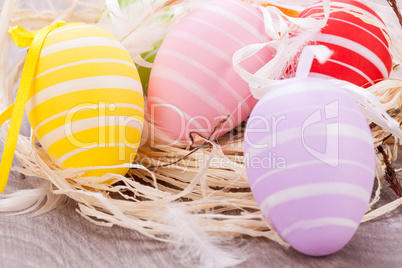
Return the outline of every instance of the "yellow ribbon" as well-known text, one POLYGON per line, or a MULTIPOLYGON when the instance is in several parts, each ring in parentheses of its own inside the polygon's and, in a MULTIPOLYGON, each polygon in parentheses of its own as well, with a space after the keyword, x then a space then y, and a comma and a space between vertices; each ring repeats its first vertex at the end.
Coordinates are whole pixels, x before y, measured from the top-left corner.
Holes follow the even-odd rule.
POLYGON ((0 165, 0 192, 3 192, 6 186, 12 163, 20 129, 25 108, 33 77, 43 44, 48 34, 55 29, 67 25, 65 22, 57 22, 40 30, 31 32, 26 30, 19 26, 15 26, 8 31, 14 43, 20 47, 26 47, 30 46, 24 66, 20 83, 15 103, 8 107, 0 116, 0 125, 7 121, 11 117, 10 127, 7 136, 0 165))

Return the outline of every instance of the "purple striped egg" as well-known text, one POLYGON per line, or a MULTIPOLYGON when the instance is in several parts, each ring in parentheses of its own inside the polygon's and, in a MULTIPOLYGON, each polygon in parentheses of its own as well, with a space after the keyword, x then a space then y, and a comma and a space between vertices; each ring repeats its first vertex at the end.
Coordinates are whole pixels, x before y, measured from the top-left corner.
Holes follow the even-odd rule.
MULTIPOLYGON (((152 120, 157 127, 173 141, 184 141, 189 139, 189 134, 194 131, 206 136, 210 135, 216 125, 223 119, 230 115, 229 119, 216 134, 214 138, 218 137, 235 127, 245 119, 250 113, 257 101, 250 93, 249 86, 234 70, 232 63, 233 54, 241 48, 251 44, 266 42, 270 40, 265 31, 262 13, 255 6, 236 0, 212 0, 200 5, 189 13, 171 29, 162 44, 156 56, 150 76, 148 92, 148 109, 152 120)), ((272 58, 272 52, 267 48, 256 55, 245 61, 243 67, 252 73, 258 70, 272 58)))
POLYGON ((258 102, 250 116, 246 128, 244 150, 247 175, 252 192, 264 215, 282 238, 298 251, 308 255, 319 256, 333 253, 341 249, 353 236, 366 210, 371 194, 374 180, 375 156, 371 133, 366 120, 356 102, 340 87, 330 82, 316 78, 304 78, 290 80, 271 90, 258 102))

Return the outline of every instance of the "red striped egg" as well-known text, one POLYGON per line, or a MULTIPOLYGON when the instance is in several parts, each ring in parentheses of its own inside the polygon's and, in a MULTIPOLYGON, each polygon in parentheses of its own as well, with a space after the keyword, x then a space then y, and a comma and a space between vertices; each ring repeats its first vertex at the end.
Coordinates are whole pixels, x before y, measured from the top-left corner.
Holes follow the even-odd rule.
MULTIPOLYGON (((262 13, 255 7, 237 0, 212 0, 201 5, 192 11, 173 27, 164 40, 156 56, 150 77, 148 93, 148 109, 155 125, 165 133, 170 139, 178 141, 189 139, 190 132, 194 131, 206 136, 211 133, 216 124, 229 115, 231 116, 224 126, 218 131, 214 137, 219 137, 242 122, 250 113, 257 101, 250 94, 249 85, 233 70, 232 59, 234 53, 241 48, 250 44, 270 41, 265 31, 262 13)), ((246 61, 243 67, 254 73, 272 58, 272 54, 267 48, 246 61)))
MULTIPOLYGON (((386 36, 380 28, 365 22, 361 19, 341 9, 352 9, 361 14, 367 14, 376 21, 383 24, 379 15, 369 7, 358 1, 348 0, 331 1, 331 13, 327 24, 316 37, 315 41, 330 48, 334 53, 326 63, 321 64, 315 59, 311 69, 310 76, 323 78, 327 77, 344 80, 360 86, 367 87, 372 85, 388 77, 392 67, 392 58, 386 36)), ((317 18, 323 18, 323 5, 322 2, 311 6, 299 14, 299 17, 306 17, 313 16, 317 18)))
POLYGON ((357 104, 342 88, 326 80, 309 77, 287 81, 271 90, 261 98, 249 117, 244 138, 244 152, 247 176, 252 192, 264 215, 271 223, 280 236, 294 248, 303 253, 316 256, 331 254, 341 249, 353 236, 366 210, 371 194, 374 181, 375 163, 375 154, 370 130, 366 120, 357 104))

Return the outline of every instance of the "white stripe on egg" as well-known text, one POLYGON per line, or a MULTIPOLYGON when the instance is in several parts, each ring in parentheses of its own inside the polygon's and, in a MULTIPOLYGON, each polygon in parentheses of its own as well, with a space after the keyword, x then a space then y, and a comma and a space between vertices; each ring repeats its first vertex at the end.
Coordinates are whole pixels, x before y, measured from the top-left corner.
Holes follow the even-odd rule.
MULTIPOLYGON (((107 109, 107 105, 111 105, 108 103, 104 104, 97 104, 85 106, 64 111, 56 114, 44 120, 37 125, 34 131, 34 133, 36 133, 38 129, 47 123, 60 117, 64 116, 68 114, 72 114, 80 111, 89 110, 95 110, 97 109, 104 108, 106 104, 107 109)), ((134 104, 124 103, 112 103, 113 109, 114 107, 119 108, 129 108, 137 110, 141 112, 142 113, 144 112, 142 108, 134 104)))
MULTIPOLYGON (((364 14, 371 14, 373 18, 382 23, 375 14, 372 13, 364 9, 357 6, 345 3, 336 2, 332 2, 331 0, 331 5, 330 5, 332 9, 339 8, 345 8, 354 10, 359 11, 364 14)), ((318 4, 310 5, 309 8, 323 8, 323 4, 321 3, 316 3, 318 4)), ((360 2, 358 0, 356 1, 360 2)))
POLYGON ((104 144, 99 144, 83 147, 77 149, 65 154, 59 159, 58 158, 57 164, 60 166, 62 166, 63 162, 67 161, 70 158, 82 152, 92 149, 96 148, 109 147, 125 147, 133 149, 137 152, 138 148, 135 146, 129 144, 123 143, 108 143, 104 144))
POLYGON ((199 46, 208 51, 208 54, 214 54, 218 57, 222 59, 224 61, 229 64, 232 64, 232 55, 229 54, 225 51, 221 50, 215 46, 193 34, 186 32, 179 31, 175 31, 171 33, 170 33, 169 37, 173 37, 181 39, 189 42, 199 46))
MULTIPOLYGON (((191 124, 197 128, 201 133, 204 133, 205 131, 204 127, 203 127, 195 120, 191 120, 191 119, 193 118, 182 110, 180 110, 180 114, 181 112, 187 122, 191 121, 191 124)), ((165 101, 160 98, 156 97, 149 97, 148 100, 166 107, 167 109, 171 109, 171 107, 174 107, 178 109, 179 110, 176 106, 165 101)))
POLYGON ((97 63, 114 63, 123 64, 135 68, 135 66, 131 63, 127 61, 123 60, 113 59, 109 58, 106 58, 102 59, 92 59, 80 61, 75 62, 62 65, 55 67, 41 73, 32 79, 34 80, 39 78, 45 75, 58 70, 64 69, 64 68, 76 66, 84 64, 97 63))
MULTIPOLYGON (((305 110, 309 108, 314 108, 312 109, 319 110, 323 108, 323 106, 321 105, 312 105, 308 106, 294 107, 289 109, 279 110, 277 111, 276 116, 283 115, 288 114, 286 113, 297 111, 301 111, 305 110)), ((331 111, 333 108, 336 112, 341 111, 346 111, 349 113, 354 113, 354 114, 359 116, 361 111, 357 111, 349 107, 339 106, 341 107, 335 106, 326 106, 325 109, 331 111)), ((251 128, 255 127, 259 122, 258 120, 254 121, 253 121, 251 116, 247 127, 251 128)), ((322 76, 321 75, 322 74, 318 74, 318 75, 322 76)), ((329 78, 333 79, 332 77, 329 78)), ((325 76, 326 75, 322 75, 323 76, 325 76)))
POLYGON ((231 114, 231 111, 227 110, 227 108, 210 92, 208 88, 206 88, 192 80, 186 77, 178 71, 174 69, 168 68, 169 67, 159 65, 158 68, 153 70, 153 77, 155 77, 173 82, 179 86, 186 89, 199 99, 203 101, 207 104, 220 115, 227 115, 231 114))
MULTIPOLYGON (((260 30, 257 29, 247 21, 231 12, 226 11, 226 10, 216 6, 208 5, 204 5, 198 8, 202 9, 207 10, 217 14, 228 19, 233 23, 251 33, 262 42, 268 42, 267 38, 258 31, 260 30)), ((244 6, 240 6, 243 8, 244 10, 244 6)))
POLYGON ((271 210, 277 206, 293 201, 301 199, 319 196, 328 195, 340 195, 353 197, 361 200, 366 203, 368 202, 371 195, 371 193, 361 186, 350 183, 338 182, 324 182, 322 183, 312 183, 285 189, 269 195, 269 196, 264 199, 260 206, 265 216, 268 216, 271 210))
MULTIPOLYGON (((340 61, 335 60, 331 59, 328 59, 327 62, 331 62, 345 67, 358 74, 366 79, 370 84, 374 85, 374 83, 369 76, 367 76, 364 72, 359 69, 355 67, 340 61)), ((332 79, 336 79, 337 78, 331 77, 332 79)))
MULTIPOLYGON (((209 27, 214 30, 218 31, 219 33, 228 37, 243 47, 244 47, 247 45, 239 39, 234 36, 228 32, 212 24, 207 21, 199 19, 200 18, 191 17, 189 18, 187 18, 187 20, 191 20, 198 23, 203 24, 209 27)), ((257 54, 255 55, 254 55, 258 60, 261 63, 265 65, 268 62, 266 62, 257 54)))
POLYGON ((319 73, 311 72, 310 72, 308 76, 311 77, 320 78, 326 80, 334 80, 335 78, 331 76, 319 73))
POLYGON ((237 6, 245 12, 246 12, 253 16, 253 18, 256 18, 262 22, 264 22, 262 15, 261 17, 262 13, 259 10, 254 8, 250 8, 244 5, 243 5, 242 1, 231 1, 229 2, 235 6, 237 6))
MULTIPOLYGON (((263 99, 259 101, 260 105, 265 105, 271 101, 282 97, 288 98, 290 95, 297 94, 302 94, 310 92, 315 92, 322 93, 324 89, 315 87, 311 88, 301 87, 302 88, 296 87, 292 85, 288 85, 283 87, 283 90, 277 90, 265 95, 263 99)), ((325 91, 328 92, 344 92, 344 94, 348 94, 343 90, 339 90, 341 89, 335 87, 331 88, 326 88, 325 91)))
MULTIPOLYGON (((364 130, 360 127, 338 123, 338 132, 335 133, 327 132, 327 129, 322 128, 312 133, 307 133, 304 137, 327 136, 334 135, 338 137, 344 137, 351 138, 362 141, 366 143, 371 146, 373 146, 372 136, 368 135, 367 131, 364 130)), ((275 140, 276 146, 280 146, 292 141, 300 139, 301 128, 292 128, 277 132, 274 137, 270 134, 266 135, 263 139, 257 141, 253 141, 253 144, 259 145, 259 146, 267 144, 268 145, 266 148, 272 147, 271 141, 275 140)), ((250 146, 248 149, 247 153, 250 158, 251 159, 258 156, 262 152, 266 153, 266 151, 250 146)))
POLYGON ((379 42, 381 43, 385 50, 386 48, 387 52, 389 49, 387 45, 375 34, 367 29, 359 25, 349 21, 337 18, 329 17, 329 20, 337 21, 342 22, 347 24, 352 25, 368 33, 373 37, 379 42))
POLYGON ((76 31, 76 29, 87 28, 93 28, 98 29, 98 28, 92 25, 88 25, 84 24, 86 25, 74 25, 74 27, 64 27, 58 28, 52 31, 48 34, 48 37, 62 32, 71 31, 71 30, 76 31))

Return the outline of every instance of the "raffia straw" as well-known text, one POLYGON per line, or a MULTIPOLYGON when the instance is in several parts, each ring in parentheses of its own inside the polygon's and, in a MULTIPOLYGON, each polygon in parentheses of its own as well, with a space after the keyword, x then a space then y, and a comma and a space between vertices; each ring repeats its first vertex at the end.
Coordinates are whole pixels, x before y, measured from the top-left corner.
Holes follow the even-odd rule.
MULTIPOLYGON (((176 164, 163 167, 151 168, 172 162, 189 154, 189 149, 172 147, 145 140, 137 155, 136 163, 150 167, 151 170, 131 169, 127 177, 109 174, 102 177, 79 177, 85 170, 62 170, 55 166, 41 147, 34 143, 35 137, 20 136, 18 141, 16 155, 22 166, 13 169, 23 174, 41 178, 49 182, 48 196, 49 210, 62 201, 50 198, 56 196, 65 196, 77 202, 77 211, 81 216, 95 224, 106 226, 116 225, 135 230, 149 237, 164 241, 173 230, 161 220, 169 204, 176 202, 182 203, 187 211, 198 220, 208 233, 220 236, 234 236, 247 235, 255 237, 264 237, 285 246, 289 246, 277 234, 264 217, 252 195, 244 170, 243 147, 243 126, 237 135, 221 139, 218 143, 207 140, 208 145, 176 164), (110 185, 103 182, 115 178, 115 184, 110 185)), ((41 11, 3 9, 0 31, 0 52, 3 58, 7 57, 10 40, 5 34, 9 27, 18 24, 31 30, 40 28, 62 18, 66 21, 80 21, 93 24, 97 22, 102 6, 88 6, 85 11, 77 12, 74 7, 65 13, 53 10, 41 11), (10 22, 4 21, 8 14, 11 18, 10 22)), ((379 99, 390 113, 401 108, 402 102, 401 96, 402 80, 390 79, 379 83, 369 88, 379 99)), ((371 211, 370 210, 380 198, 382 187, 381 179, 384 173, 382 156, 376 155, 377 164, 376 173, 378 180, 378 186, 363 221, 369 221, 397 208, 402 203, 401 198, 386 205, 371 211)), ((7 98, 2 98, 2 110, 11 102, 14 86, 22 69, 24 55, 6 71, 0 71, 1 94, 7 98)), ((378 147, 389 134, 378 127, 372 128, 374 145, 378 147)), ((391 160, 396 160, 397 151, 391 151, 389 145, 384 145, 391 160)), ((3 142, 8 125, 3 125, 1 129, 3 142)), ((395 118, 401 122, 402 117, 399 113, 395 118)), ((81 2, 71 1, 75 5, 81 2)))

